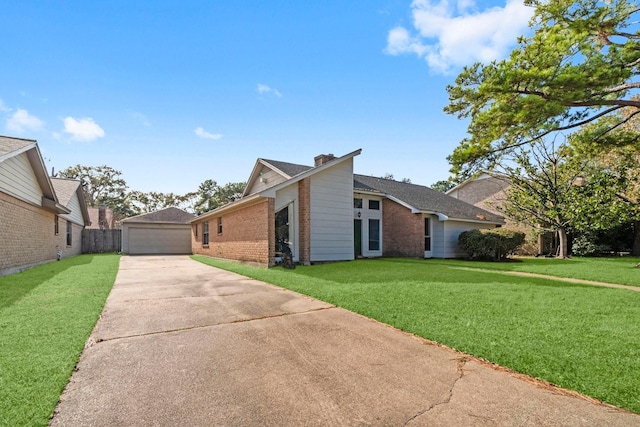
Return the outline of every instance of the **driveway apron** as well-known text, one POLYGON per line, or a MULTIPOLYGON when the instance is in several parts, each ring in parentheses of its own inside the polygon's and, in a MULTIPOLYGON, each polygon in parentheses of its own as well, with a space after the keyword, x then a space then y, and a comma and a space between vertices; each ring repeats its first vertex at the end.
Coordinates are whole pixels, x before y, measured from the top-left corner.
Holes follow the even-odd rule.
POLYGON ((361 316, 290 291, 198 263, 185 256, 123 256, 116 282, 97 324, 51 421, 52 426, 373 426, 560 426, 640 426, 640 416, 501 370, 463 354, 433 344, 361 316))

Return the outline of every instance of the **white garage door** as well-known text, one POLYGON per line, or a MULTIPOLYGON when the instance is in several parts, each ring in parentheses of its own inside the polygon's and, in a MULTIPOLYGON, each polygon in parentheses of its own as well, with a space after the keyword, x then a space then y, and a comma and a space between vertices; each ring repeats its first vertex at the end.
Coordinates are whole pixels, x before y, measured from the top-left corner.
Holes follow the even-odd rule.
POLYGON ((152 228, 137 228, 129 227, 128 242, 129 254, 192 254, 191 243, 190 229, 152 228))

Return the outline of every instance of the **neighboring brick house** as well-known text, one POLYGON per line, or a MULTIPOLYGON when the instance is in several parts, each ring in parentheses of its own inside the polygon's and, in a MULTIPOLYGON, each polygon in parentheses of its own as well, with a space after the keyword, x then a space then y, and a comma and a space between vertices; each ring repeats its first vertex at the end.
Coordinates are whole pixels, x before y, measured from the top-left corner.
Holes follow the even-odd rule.
POLYGON ((434 257, 447 258, 462 256, 457 246, 458 235, 463 231, 476 228, 494 228, 504 223, 502 217, 445 195, 427 187, 385 179, 353 174, 353 159, 362 152, 358 150, 336 159, 332 154, 316 156, 314 167, 264 159, 258 159, 248 180, 246 189, 241 199, 192 219, 192 249, 193 253, 269 266, 274 265, 282 245, 289 245, 295 261, 304 264, 329 261, 350 260, 360 257, 399 256, 426 258, 434 257))
POLYGON ((82 211, 83 197, 73 187, 80 184, 62 183, 61 188, 64 197, 59 198, 51 178, 47 174, 41 153, 35 140, 31 140, 0 136, 0 242, 0 275, 10 274, 43 263, 56 260, 59 252, 64 256, 74 255, 81 250, 81 234, 82 222, 88 218, 84 212, 77 212, 78 205, 82 211), (71 240, 67 240, 67 229, 71 229, 71 240))
MULTIPOLYGON (((500 208, 507 198, 507 193, 510 186, 509 178, 498 174, 492 174, 484 172, 475 177, 467 180, 447 191, 447 195, 479 207, 499 215, 501 214, 500 208)), ((521 231, 526 234, 526 243, 520 248, 520 253, 524 255, 533 255, 545 253, 549 253, 552 249, 544 247, 554 244, 552 238, 543 238, 544 234, 538 234, 530 227, 505 218, 505 228, 521 231)))
POLYGON ((116 220, 113 210, 103 205, 96 207, 88 207, 88 211, 91 224, 87 229, 112 230, 116 229, 120 229, 120 225, 116 220))

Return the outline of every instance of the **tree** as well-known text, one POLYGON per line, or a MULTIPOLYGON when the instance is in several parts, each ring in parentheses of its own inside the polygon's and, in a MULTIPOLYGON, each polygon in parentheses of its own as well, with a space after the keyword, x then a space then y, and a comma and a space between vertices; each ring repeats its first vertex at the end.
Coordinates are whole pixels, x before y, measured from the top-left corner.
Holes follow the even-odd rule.
MULTIPOLYGON (((571 135, 570 154, 576 158, 588 159, 593 165, 593 175, 586 177, 590 187, 597 187, 594 191, 609 192, 615 196, 611 203, 592 206, 592 215, 602 218, 614 213, 618 223, 631 222, 633 226, 633 238, 632 254, 640 257, 640 144, 637 139, 640 132, 640 116, 628 117, 633 114, 633 109, 624 109, 619 113, 624 118, 628 118, 623 125, 608 133, 608 138, 612 142, 605 147, 597 142, 597 137, 600 133, 599 129, 609 127, 612 122, 620 122, 619 118, 604 118, 587 126, 571 135), (636 144, 630 143, 635 139, 636 144)), ((617 225, 612 222, 611 226, 617 225)))
POLYGON ((559 239, 559 247, 558 256, 564 258, 568 257, 568 232, 571 228, 577 215, 574 208, 579 200, 578 194, 583 171, 567 161, 562 149, 556 150, 554 143, 545 143, 539 142, 528 150, 520 149, 513 152, 511 158, 512 162, 506 163, 501 173, 511 184, 507 193, 505 202, 501 206, 497 206, 506 216, 520 223, 542 230, 556 232, 559 239))
POLYGON ((607 143, 606 135, 640 113, 640 100, 631 97, 640 86, 638 76, 640 72, 640 33, 635 22, 640 10, 634 0, 613 0, 605 2, 594 0, 528 0, 528 4, 536 8, 530 26, 534 33, 528 37, 521 37, 508 59, 484 65, 477 63, 463 69, 454 84, 447 87, 450 103, 444 110, 461 118, 470 118, 468 129, 469 137, 463 140, 449 157, 453 173, 461 180, 477 171, 489 168, 516 147, 525 146, 556 132, 572 130, 603 117, 618 117, 600 130, 600 143, 607 143), (614 113, 626 107, 634 110, 627 117, 615 116, 614 113))
POLYGON ((241 198, 247 183, 244 182, 228 183, 221 187, 213 179, 209 179, 201 183, 195 194, 197 198, 194 207, 194 209, 198 215, 215 209, 223 205, 241 198))
POLYGON ((66 168, 58 173, 59 176, 73 179, 77 179, 81 181, 87 205, 91 207, 96 207, 100 205, 104 205, 112 209, 120 217, 130 216, 133 212, 128 202, 127 193, 128 186, 122 176, 122 172, 105 165, 99 166, 85 166, 79 165, 66 168))
POLYGON ((433 189, 440 192, 445 193, 457 185, 453 181, 449 180, 439 180, 429 187, 433 189))
MULTIPOLYGON (((387 173, 383 176, 379 178, 390 180, 395 180, 394 175, 390 173, 387 173)), ((411 180, 408 178, 404 178, 400 180, 400 182, 407 183, 411 183, 411 180)))
POLYGON ((196 195, 196 193, 188 193, 184 195, 180 195, 173 193, 151 192, 145 193, 138 191, 133 191, 128 194, 129 201, 134 210, 139 214, 152 212, 169 207, 177 207, 187 211, 191 210, 190 204, 196 195))

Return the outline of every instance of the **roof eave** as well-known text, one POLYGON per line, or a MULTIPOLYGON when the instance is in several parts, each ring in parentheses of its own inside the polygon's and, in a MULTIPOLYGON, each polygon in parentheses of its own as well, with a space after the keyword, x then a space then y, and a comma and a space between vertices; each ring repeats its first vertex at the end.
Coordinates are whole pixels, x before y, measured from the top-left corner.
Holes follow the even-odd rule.
POLYGON ((217 217, 223 214, 228 212, 233 211, 242 207, 249 206, 258 202, 265 198, 261 193, 257 193, 246 197, 244 197, 238 200, 215 209, 205 213, 192 219, 187 223, 192 223, 200 221, 208 218, 217 217))

